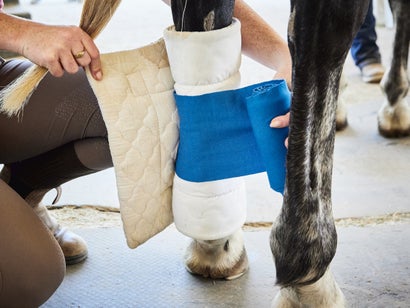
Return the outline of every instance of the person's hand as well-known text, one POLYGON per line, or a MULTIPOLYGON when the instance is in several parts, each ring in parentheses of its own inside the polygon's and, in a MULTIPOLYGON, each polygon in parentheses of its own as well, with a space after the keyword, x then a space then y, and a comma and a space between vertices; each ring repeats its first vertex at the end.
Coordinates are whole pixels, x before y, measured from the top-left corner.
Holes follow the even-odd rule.
POLYGON ((99 51, 91 37, 78 27, 74 26, 52 26, 34 23, 28 30, 22 33, 21 42, 21 54, 28 58, 33 62, 48 69, 52 75, 58 77, 62 76, 64 71, 71 73, 76 73, 80 67, 89 67, 91 74, 95 80, 102 80, 102 71, 99 51))
MULTIPOLYGON (((276 117, 270 122, 270 127, 275 128, 283 128, 289 126, 290 117, 290 113, 289 112, 284 115, 276 117)), ((286 138, 285 142, 285 146, 288 147, 288 138, 286 138)))

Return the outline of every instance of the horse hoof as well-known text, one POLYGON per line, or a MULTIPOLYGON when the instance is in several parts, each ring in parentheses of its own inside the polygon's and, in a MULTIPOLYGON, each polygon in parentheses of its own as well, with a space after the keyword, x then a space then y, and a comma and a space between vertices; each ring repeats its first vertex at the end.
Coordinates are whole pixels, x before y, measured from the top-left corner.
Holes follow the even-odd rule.
POLYGON ((283 287, 275 297, 270 308, 302 308, 300 307, 313 308, 345 308, 346 304, 344 296, 341 290, 334 279, 333 275, 328 269, 323 276, 315 283, 308 285, 302 285, 290 287, 283 287))
POLYGON ((410 136, 410 127, 407 129, 403 130, 395 129, 391 130, 385 129, 379 125, 378 129, 381 136, 385 137, 386 138, 401 138, 405 137, 410 136))
POLYGON ((410 135, 410 107, 405 100, 401 100, 392 107, 387 101, 381 108, 378 114, 378 127, 379 133, 383 136, 387 138, 393 138, 406 137, 410 135))
POLYGON ((343 130, 348 126, 347 111, 346 104, 343 98, 341 97, 339 97, 336 113, 336 130, 339 131, 343 130))
POLYGON ((238 230, 235 234, 221 239, 213 240, 197 240, 193 239, 186 251, 185 260, 186 269, 192 274, 207 278, 233 280, 242 276, 248 270, 248 260, 246 251, 244 246, 242 230, 238 230))
POLYGON ((340 80, 339 91, 339 95, 337 103, 336 116, 336 130, 339 131, 344 130, 348 125, 347 113, 346 100, 347 100, 346 95, 346 90, 348 85, 347 80, 344 74, 343 73, 340 80))
POLYGON ((339 121, 337 119, 336 124, 336 131, 341 131, 345 129, 346 127, 347 129, 348 123, 347 118, 339 121))

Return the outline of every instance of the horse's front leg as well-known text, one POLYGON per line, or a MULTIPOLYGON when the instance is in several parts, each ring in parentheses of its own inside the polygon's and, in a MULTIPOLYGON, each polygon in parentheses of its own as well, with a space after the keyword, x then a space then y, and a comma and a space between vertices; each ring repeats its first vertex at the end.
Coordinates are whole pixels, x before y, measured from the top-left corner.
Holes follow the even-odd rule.
MULTIPOLYGON (((233 23, 234 0, 199 0, 195 1, 179 0, 172 0, 171 5, 175 29, 170 29, 166 33, 165 38, 172 72, 175 82, 175 91, 180 95, 194 96, 220 90, 232 89, 238 86, 241 51, 240 44, 240 31, 239 22, 233 23)), ((244 191, 243 179, 229 179, 205 183, 195 183, 184 181, 176 175, 173 190, 173 207, 175 226, 183 233, 193 239, 187 249, 185 259, 187 269, 192 273, 206 277, 215 278, 233 279, 242 275, 248 269, 248 262, 243 240, 242 226, 246 212, 246 197, 244 191)))
POLYGON ((198 0, 194 1, 182 0, 171 0, 171 6, 173 19, 176 31, 183 31, 190 32, 197 31, 201 32, 206 31, 210 31, 224 28, 230 25, 232 22, 234 6, 234 0, 198 0))
POLYGON ((410 2, 407 0, 390 0, 390 6, 391 6, 395 22, 395 34, 393 48, 393 52, 390 69, 386 71, 381 82, 381 86, 386 98, 378 114, 378 126, 380 134, 386 137, 401 137, 410 135, 410 107, 405 98, 408 92, 409 86, 409 81, 407 72, 410 37, 410 2))
POLYGON ((286 185, 282 210, 272 229, 271 238, 271 247, 276 264, 277 282, 281 289, 274 302, 275 307, 312 307, 319 308, 344 306, 343 295, 330 273, 329 266, 335 254, 337 243, 337 236, 332 212, 331 195, 332 165, 336 123, 335 118, 340 79, 344 62, 352 41, 362 22, 370 1, 342 0, 292 0, 288 32, 289 45, 292 57, 293 73, 293 92, 291 110, 286 185))

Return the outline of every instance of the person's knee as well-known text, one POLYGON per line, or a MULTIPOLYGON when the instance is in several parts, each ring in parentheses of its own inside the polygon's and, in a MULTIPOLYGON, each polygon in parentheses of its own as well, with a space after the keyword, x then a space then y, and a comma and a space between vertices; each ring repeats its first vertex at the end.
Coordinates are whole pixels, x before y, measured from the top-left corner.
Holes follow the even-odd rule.
POLYGON ((61 283, 65 274, 65 259, 60 247, 53 235, 23 199, 2 180, 0 181, 0 221, 0 307, 38 307, 52 295, 61 283))
POLYGON ((34 252, 30 258, 29 262, 25 262, 12 272, 3 271, 0 266, 0 307, 38 307, 48 300, 53 294, 63 281, 65 273, 65 261, 61 251, 57 250, 34 252))
POLYGON ((113 165, 109 144, 107 138, 100 137, 98 138, 89 138, 81 140, 76 141, 74 144, 75 151, 79 161, 87 168, 97 171, 103 170, 112 167, 113 165))
POLYGON ((22 258, 15 256, 12 258, 15 260, 21 259, 20 262, 11 260, 7 261, 0 265, 0 307, 38 307, 50 298, 63 281, 65 273, 65 262, 64 257, 57 243, 51 249, 32 251, 30 255, 22 258))

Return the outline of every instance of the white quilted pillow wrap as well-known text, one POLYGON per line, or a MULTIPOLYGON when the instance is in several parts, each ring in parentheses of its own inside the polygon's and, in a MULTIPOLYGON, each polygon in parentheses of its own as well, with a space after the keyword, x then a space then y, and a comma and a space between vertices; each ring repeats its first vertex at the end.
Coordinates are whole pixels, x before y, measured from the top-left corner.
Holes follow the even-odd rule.
MULTIPOLYGON (((174 27, 170 27, 163 32, 172 73, 175 81, 175 90, 178 94, 192 96, 204 94, 217 91, 235 89, 240 85, 241 42, 240 23, 236 18, 231 25, 222 29, 204 32, 177 32, 174 27)), ((246 219, 246 190, 243 178, 234 178, 200 183, 187 181, 175 175, 174 180, 172 205, 175 225, 180 232, 192 238, 203 240, 213 240, 229 236, 242 227, 246 219)))
POLYGON ((200 32, 176 32, 174 25, 168 28, 163 32, 172 74, 175 81, 175 92, 181 95, 199 95, 223 90, 236 89, 240 84, 240 75, 239 70, 241 62, 241 43, 240 24, 239 20, 234 19, 232 24, 225 28, 212 31, 200 32))
POLYGON ((174 82, 170 70, 163 40, 159 40, 155 43, 138 49, 105 54, 101 55, 104 77, 100 82, 93 80, 88 71, 88 79, 97 97, 108 132, 108 136, 114 167, 122 220, 128 246, 133 249, 161 231, 173 221, 171 206, 172 190, 172 182, 174 171, 175 154, 178 141, 178 120, 173 93, 174 82))

